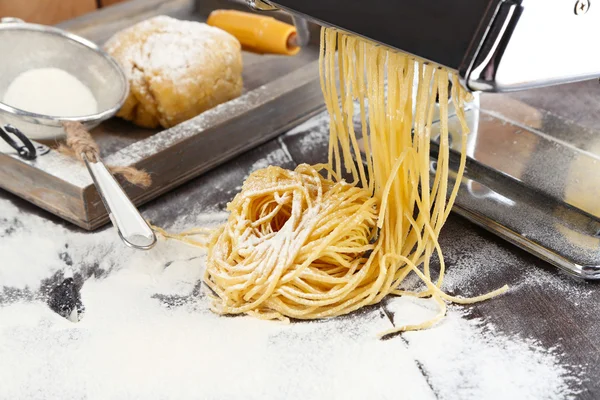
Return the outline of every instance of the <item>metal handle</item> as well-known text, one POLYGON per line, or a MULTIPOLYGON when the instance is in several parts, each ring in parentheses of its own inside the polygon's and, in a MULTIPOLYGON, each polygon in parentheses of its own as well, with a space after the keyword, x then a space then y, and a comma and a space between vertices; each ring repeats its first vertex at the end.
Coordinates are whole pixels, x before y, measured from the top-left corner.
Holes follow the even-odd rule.
POLYGON ((268 1, 264 0, 246 0, 247 5, 252 9, 259 11, 273 11, 278 10, 278 8, 270 4, 268 1))
POLYGON ((143 250, 147 250, 153 247, 156 243, 157 239, 153 231, 127 196, 116 180, 101 161, 95 162, 91 162, 83 155, 85 163, 111 219, 121 238, 126 245, 130 247, 143 250))
MULTIPOLYGON (((294 42, 292 46, 303 47, 307 46, 310 40, 310 34, 309 25, 307 20, 294 13, 291 13, 294 25, 295 25, 297 33, 294 37, 294 42)), ((267 0, 245 0, 246 5, 250 8, 256 11, 277 11, 280 9, 278 7, 273 5, 267 0)))
POLYGON ((297 31, 296 42, 297 47, 305 47, 309 44, 310 40, 310 34, 309 25, 307 20, 296 15, 292 13, 292 19, 297 31))
POLYGON ((36 159, 37 155, 37 150, 33 143, 18 129, 13 126, 9 124, 7 124, 0 128, 0 138, 2 139, 9 145, 16 150, 18 155, 22 158, 30 161, 36 159), (8 133, 14 135, 20 142, 14 140, 8 133))

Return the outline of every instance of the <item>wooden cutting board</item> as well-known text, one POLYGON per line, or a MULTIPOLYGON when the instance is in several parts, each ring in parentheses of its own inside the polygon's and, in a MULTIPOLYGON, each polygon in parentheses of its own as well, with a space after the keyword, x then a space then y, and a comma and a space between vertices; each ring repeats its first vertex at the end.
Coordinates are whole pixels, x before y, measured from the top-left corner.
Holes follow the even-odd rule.
MULTIPOLYGON (((145 190, 122 182, 125 191, 137 206, 149 201, 214 167, 242 153, 273 138, 322 110, 324 106, 318 77, 318 34, 314 34, 312 43, 296 56, 290 57, 244 53, 244 92, 241 97, 221 105, 175 127, 165 130, 142 129, 117 118, 105 122, 92 132, 101 147, 102 157, 107 165, 134 166, 148 171, 153 177, 153 185, 145 190)), ((109 221, 108 215, 87 171, 81 163, 53 150, 33 161, 22 160, 15 153, 0 153, 0 186, 48 211, 88 230, 96 229, 109 221)), ((91 13, 59 26, 101 44, 114 33, 139 21, 158 15, 167 15, 182 19, 203 21, 213 9, 244 7, 224 0, 134 0, 91 13)), ((283 14, 274 14, 285 19, 283 14)))

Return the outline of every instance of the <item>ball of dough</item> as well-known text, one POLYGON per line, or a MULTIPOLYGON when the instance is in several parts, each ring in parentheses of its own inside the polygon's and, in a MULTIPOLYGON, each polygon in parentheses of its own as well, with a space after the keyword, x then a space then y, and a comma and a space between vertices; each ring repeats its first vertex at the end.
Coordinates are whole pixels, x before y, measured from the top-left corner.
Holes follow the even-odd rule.
POLYGON ((107 52, 115 58, 123 68, 130 84, 130 93, 124 105, 117 115, 140 126, 154 128, 160 125, 167 128, 194 117, 205 111, 240 95, 243 87, 241 45, 237 39, 223 30, 201 23, 189 21, 183 21, 164 16, 159 16, 142 22, 115 34, 105 45, 107 52))

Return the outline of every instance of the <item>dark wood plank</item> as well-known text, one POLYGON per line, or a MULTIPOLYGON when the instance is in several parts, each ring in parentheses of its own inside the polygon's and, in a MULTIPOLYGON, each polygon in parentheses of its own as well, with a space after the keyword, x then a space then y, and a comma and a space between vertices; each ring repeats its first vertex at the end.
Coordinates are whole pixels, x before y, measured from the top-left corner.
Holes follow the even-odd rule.
POLYGON ((458 273, 464 276, 465 260, 469 260, 473 269, 468 287, 453 288, 452 293, 465 296, 476 295, 493 290, 507 283, 510 287, 509 292, 503 296, 471 306, 472 318, 485 318, 486 323, 492 323, 499 332, 526 338, 533 338, 542 346, 548 349, 556 347, 561 354, 564 363, 574 367, 577 376, 582 379, 582 392, 579 397, 583 399, 596 399, 600 394, 600 381, 592 378, 597 374, 596 367, 600 361, 600 314, 597 310, 597 305, 600 301, 600 283, 582 281, 567 275, 551 265, 505 242, 456 215, 452 215, 443 230, 440 239, 448 269, 448 276, 458 273), (476 260, 481 260, 481 265, 475 265, 476 260))

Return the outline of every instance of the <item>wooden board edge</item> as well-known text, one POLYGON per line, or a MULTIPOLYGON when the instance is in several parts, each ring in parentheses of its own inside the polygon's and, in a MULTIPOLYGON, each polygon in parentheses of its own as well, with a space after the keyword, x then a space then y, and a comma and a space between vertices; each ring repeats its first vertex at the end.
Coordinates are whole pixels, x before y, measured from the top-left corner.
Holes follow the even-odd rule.
MULTIPOLYGON (((240 154, 268 141, 303 122, 324 109, 319 77, 309 72, 299 70, 275 81, 278 85, 295 86, 293 90, 282 91, 275 94, 267 92, 265 101, 233 116, 221 118, 225 113, 215 112, 216 123, 180 141, 160 150, 150 157, 144 158, 135 163, 135 167, 147 170, 152 174, 156 169, 163 171, 161 176, 156 175, 155 182, 160 184, 145 190, 129 185, 124 186, 125 191, 135 204, 139 206, 221 164, 240 154), (161 169, 156 163, 163 163, 173 158, 164 156, 169 153, 176 153, 178 161, 187 167, 182 171, 178 171, 176 166, 168 165, 161 169), (194 161, 203 153, 203 162, 194 161), (280 104, 286 104, 286 107, 279 107, 280 104)), ((97 212, 88 214, 89 220, 85 223, 94 230, 109 221, 96 189, 92 186, 84 190, 84 199, 89 209, 97 212)), ((121 151, 127 156, 128 147, 121 151)), ((151 136, 147 141, 152 142, 151 136)))
POLYGON ((37 206, 85 229, 91 228, 87 221, 87 216, 83 200, 83 188, 62 180, 56 179, 31 165, 18 159, 12 155, 0 152, 0 187, 5 190, 16 195, 37 206), (58 185, 58 191, 54 185, 58 185))
MULTIPOLYGON (((323 111, 326 105, 322 105, 305 114, 300 116, 295 120, 268 135, 257 137, 255 141, 245 143, 235 148, 226 154, 222 154, 216 159, 200 165, 181 176, 170 184, 156 189, 152 191, 147 191, 136 197, 131 197, 136 206, 140 206, 159 197, 164 194, 199 176, 247 151, 257 147, 275 138, 323 111)), ((86 222, 87 229, 92 230, 98 229, 110 221, 107 213, 106 213, 86 222)), ((90 192, 86 192, 89 201, 100 201, 98 194, 93 192, 96 190, 92 187, 90 192)))

